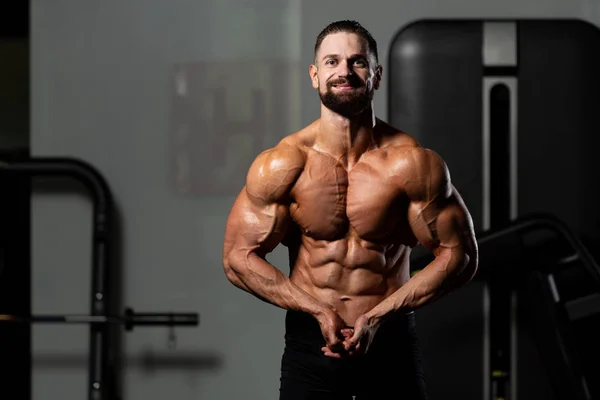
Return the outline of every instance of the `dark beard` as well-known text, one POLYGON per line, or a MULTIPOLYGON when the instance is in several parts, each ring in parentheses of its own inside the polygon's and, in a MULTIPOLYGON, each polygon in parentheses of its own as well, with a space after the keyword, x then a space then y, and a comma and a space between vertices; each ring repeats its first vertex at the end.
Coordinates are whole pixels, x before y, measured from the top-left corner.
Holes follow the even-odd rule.
POLYGON ((327 91, 323 94, 319 89, 319 95, 322 103, 325 107, 342 116, 348 118, 356 116, 365 110, 370 104, 372 100, 372 95, 368 92, 356 93, 356 92, 336 94, 331 90, 331 86, 327 86, 327 91))

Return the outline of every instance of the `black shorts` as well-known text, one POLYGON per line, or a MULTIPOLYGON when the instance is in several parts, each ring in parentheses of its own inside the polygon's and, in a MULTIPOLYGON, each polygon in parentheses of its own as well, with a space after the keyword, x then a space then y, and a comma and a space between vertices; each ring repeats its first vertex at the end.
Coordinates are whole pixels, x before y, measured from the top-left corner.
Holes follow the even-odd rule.
POLYGON ((285 348, 281 363, 280 400, 334 400, 385 400, 389 399, 406 400, 426 400, 425 382, 415 330, 414 314, 399 315, 385 321, 379 328, 367 354, 353 358, 335 359, 325 356, 320 349, 326 344, 316 319, 308 314, 288 310, 286 314, 285 329, 285 348))

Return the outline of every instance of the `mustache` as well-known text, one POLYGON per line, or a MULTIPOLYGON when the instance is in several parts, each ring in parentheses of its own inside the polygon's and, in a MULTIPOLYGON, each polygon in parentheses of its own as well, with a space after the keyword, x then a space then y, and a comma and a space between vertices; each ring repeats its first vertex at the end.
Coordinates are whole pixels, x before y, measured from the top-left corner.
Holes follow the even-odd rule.
POLYGON ((342 78, 334 81, 330 81, 327 86, 330 87, 337 85, 347 85, 351 86, 355 88, 363 86, 363 83, 358 79, 348 79, 342 78))

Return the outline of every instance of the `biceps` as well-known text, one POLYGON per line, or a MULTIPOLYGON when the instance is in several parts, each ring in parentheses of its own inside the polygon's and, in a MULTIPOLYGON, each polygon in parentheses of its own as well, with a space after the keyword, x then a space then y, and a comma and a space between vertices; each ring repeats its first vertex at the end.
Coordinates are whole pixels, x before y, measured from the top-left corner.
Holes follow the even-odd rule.
POLYGON ((254 252, 262 257, 273 250, 282 240, 289 225, 289 216, 288 207, 284 205, 274 203, 270 204, 254 204, 242 193, 235 202, 228 219, 226 230, 224 254, 226 258, 235 252, 241 252, 245 253, 254 252))
POLYGON ((444 249, 455 250, 464 250, 469 247, 473 237, 473 232, 472 225, 469 214, 462 200, 456 191, 454 190, 449 197, 428 202, 414 202, 409 205, 409 220, 413 231, 416 237, 423 246, 435 252, 438 252, 444 249))

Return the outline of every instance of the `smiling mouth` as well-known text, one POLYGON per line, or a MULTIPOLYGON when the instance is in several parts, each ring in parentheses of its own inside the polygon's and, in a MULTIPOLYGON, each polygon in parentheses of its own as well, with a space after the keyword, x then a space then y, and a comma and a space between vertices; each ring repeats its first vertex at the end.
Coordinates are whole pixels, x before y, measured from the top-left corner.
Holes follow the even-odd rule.
POLYGON ((354 89, 354 87, 350 85, 344 84, 342 85, 333 85, 333 87, 344 90, 350 90, 354 89))

